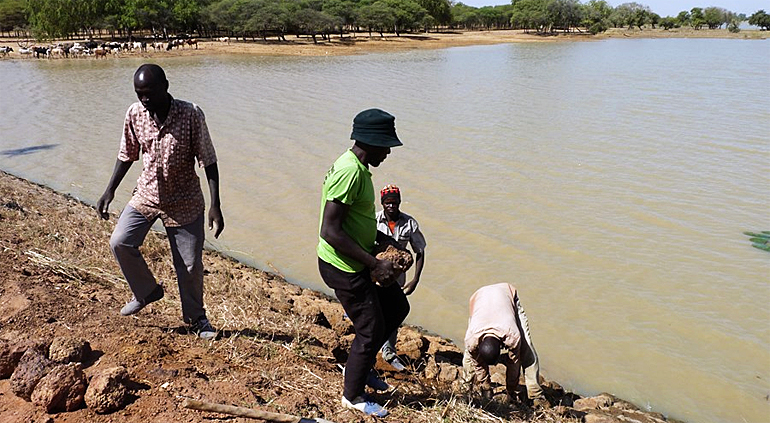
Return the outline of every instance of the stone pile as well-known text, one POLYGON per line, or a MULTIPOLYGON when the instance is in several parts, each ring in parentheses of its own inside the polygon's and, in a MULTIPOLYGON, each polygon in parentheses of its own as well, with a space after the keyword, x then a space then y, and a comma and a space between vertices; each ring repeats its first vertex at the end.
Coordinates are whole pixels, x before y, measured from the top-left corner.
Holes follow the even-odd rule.
POLYGON ((78 338, 57 337, 50 342, 42 341, 25 341, 14 344, 0 339, 0 378, 10 378, 10 387, 14 394, 42 408, 48 413, 66 412, 80 409, 85 405, 99 413, 111 413, 127 405, 128 391, 125 384, 128 379, 126 368, 118 367, 96 371, 91 377, 90 384, 83 370, 83 362, 88 360, 92 352, 89 342, 78 338))

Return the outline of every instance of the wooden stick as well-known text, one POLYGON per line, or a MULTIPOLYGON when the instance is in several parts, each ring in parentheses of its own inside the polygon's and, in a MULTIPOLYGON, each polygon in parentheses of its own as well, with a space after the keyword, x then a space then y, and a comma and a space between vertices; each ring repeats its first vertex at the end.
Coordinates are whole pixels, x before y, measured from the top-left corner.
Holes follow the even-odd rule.
POLYGON ((334 423, 323 419, 307 419, 285 414, 269 412, 260 410, 221 404, 205 402, 191 399, 184 399, 183 407, 196 410, 214 412, 249 418, 259 419, 274 423, 334 423))

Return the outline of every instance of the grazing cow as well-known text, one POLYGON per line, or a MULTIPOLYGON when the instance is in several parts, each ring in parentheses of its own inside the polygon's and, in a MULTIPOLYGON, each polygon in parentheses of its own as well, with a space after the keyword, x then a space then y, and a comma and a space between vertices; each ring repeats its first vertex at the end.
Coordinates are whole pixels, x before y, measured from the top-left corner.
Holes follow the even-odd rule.
POLYGON ((163 42, 153 42, 152 44, 151 42, 151 47, 156 51, 161 50, 165 49, 164 48, 163 42))
POLYGON ((197 39, 193 38, 191 39, 186 40, 186 44, 190 46, 192 48, 193 44, 197 50, 198 46, 198 42, 197 39))
POLYGON ((105 57, 106 59, 106 54, 108 53, 108 49, 103 47, 99 47, 93 50, 95 57, 96 58, 105 57))
POLYGON ((63 57, 64 55, 64 50, 60 47, 58 46, 51 49, 50 48, 49 56, 52 57, 63 57))
POLYGON ((60 47, 62 51, 65 58, 68 58, 70 53, 70 50, 74 44, 69 42, 67 43, 59 44, 59 49, 60 47))
POLYGON ((0 54, 4 57, 11 52, 15 51, 10 47, 3 46, 1 47, 0 48, 0 54))
POLYGON ((41 54, 48 58, 50 57, 50 51, 51 49, 47 47, 32 47, 34 53, 36 57, 36 58, 40 58, 41 54))
POLYGON ((124 46, 117 42, 112 41, 114 42, 106 42, 101 44, 101 47, 106 49, 113 50, 119 50, 123 48, 123 47, 124 46))
POLYGON ((69 50, 70 54, 74 57, 77 57, 83 55, 86 49, 86 47, 85 47, 79 43, 76 42, 69 50))
POLYGON ((220 42, 230 44, 230 37, 219 37, 218 40, 220 42))
POLYGON ((179 48, 179 46, 180 46, 184 47, 185 43, 185 39, 174 39, 169 42, 167 47, 166 48, 167 51, 169 51, 173 48, 179 48))
POLYGON ((22 58, 27 57, 31 57, 34 52, 32 48, 30 48, 20 47, 19 52, 22 58))

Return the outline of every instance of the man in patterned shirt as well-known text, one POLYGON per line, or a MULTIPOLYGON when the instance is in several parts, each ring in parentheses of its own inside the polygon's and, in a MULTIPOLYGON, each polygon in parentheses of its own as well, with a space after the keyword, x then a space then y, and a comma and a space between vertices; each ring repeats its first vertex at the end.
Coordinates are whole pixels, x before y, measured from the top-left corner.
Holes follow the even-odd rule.
POLYGON ((139 250, 153 223, 160 218, 167 232, 177 276, 184 322, 191 325, 190 330, 201 338, 209 340, 216 338, 216 332, 206 317, 203 301, 203 267, 204 221, 205 201, 195 169, 196 162, 205 169, 211 200, 208 216, 208 229, 215 228, 214 237, 218 237, 224 228, 224 221, 220 207, 217 159, 202 110, 197 105, 173 98, 168 92, 169 85, 162 67, 152 64, 144 64, 134 73, 133 85, 139 101, 130 106, 127 112, 117 161, 108 185, 97 204, 97 211, 104 220, 109 218, 108 209, 117 188, 134 161, 138 160, 141 152, 143 167, 131 200, 121 213, 110 241, 110 246, 134 296, 119 312, 124 316, 136 314, 148 304, 163 298, 163 286, 157 283, 139 250))

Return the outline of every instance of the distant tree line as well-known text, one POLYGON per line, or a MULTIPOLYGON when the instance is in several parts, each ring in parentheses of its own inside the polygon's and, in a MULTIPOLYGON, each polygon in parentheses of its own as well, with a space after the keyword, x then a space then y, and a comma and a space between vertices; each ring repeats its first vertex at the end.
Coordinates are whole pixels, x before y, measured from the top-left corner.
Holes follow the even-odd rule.
MULTIPOLYGON (((29 34, 39 39, 103 36, 107 34, 115 38, 130 38, 137 35, 167 38, 181 34, 195 34, 202 37, 226 36, 247 39, 274 37, 284 40, 288 34, 327 38, 332 34, 345 35, 354 31, 383 34, 452 29, 479 30, 506 29, 521 29, 542 34, 588 30, 594 34, 612 28, 653 26, 668 29, 677 27, 720 28, 725 25, 732 30, 747 17, 717 7, 697 8, 681 12, 675 17, 661 17, 642 4, 631 2, 612 7, 604 0, 589 0, 586 4, 576 0, 512 0, 510 5, 474 7, 448 0, 0 0, 0 33, 20 37, 29 34)), ((749 18, 749 23, 764 29, 770 28, 770 17, 761 9, 749 18)))
POLYGON ((584 28, 594 34, 606 31, 610 28, 642 28, 646 26, 670 29, 677 27, 691 27, 697 30, 704 28, 715 29, 724 27, 736 31, 741 21, 746 21, 746 17, 719 7, 693 8, 689 11, 682 11, 675 17, 662 17, 651 10, 648 6, 634 2, 625 3, 613 8, 604 0, 590 0, 586 3, 582 3, 577 0, 512 0, 511 24, 516 28, 536 31, 540 33, 547 33, 559 30, 568 31, 584 28))

